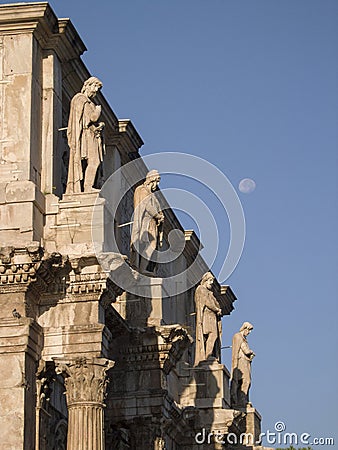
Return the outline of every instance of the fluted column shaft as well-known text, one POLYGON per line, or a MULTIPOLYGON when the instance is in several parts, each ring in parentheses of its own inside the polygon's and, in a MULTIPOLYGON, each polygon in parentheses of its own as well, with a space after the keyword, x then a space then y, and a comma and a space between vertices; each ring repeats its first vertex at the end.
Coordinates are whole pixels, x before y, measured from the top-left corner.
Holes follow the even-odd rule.
POLYGON ((113 362, 102 358, 78 358, 70 361, 55 359, 58 372, 63 374, 65 381, 66 393, 68 412, 68 423, 67 450, 105 450, 104 433, 104 400, 105 390, 107 382, 106 377, 106 371, 113 366, 113 362))
POLYGON ((81 403, 76 405, 72 405, 69 409, 68 435, 67 444, 67 450, 104 450, 104 439, 103 416, 103 404, 88 403, 88 404, 81 403))

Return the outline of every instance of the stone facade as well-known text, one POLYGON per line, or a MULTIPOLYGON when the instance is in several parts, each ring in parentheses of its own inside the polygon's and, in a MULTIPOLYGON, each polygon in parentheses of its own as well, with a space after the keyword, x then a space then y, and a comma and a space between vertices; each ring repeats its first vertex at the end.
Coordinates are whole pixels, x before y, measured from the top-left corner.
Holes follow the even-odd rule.
MULTIPOLYGON (((130 233, 117 225, 131 221, 134 173, 121 174, 116 191, 127 191, 115 215, 109 210, 109 200, 95 191, 66 194, 69 153, 65 132, 68 121, 70 101, 90 76, 80 57, 86 48, 69 19, 58 19, 47 2, 0 5, 0 373, 0 416, 1 448, 8 450, 53 450, 154 449, 181 450, 225 447, 215 439, 205 444, 196 443, 195 435, 203 429, 223 435, 248 431, 259 435, 260 417, 254 408, 232 409, 230 402, 229 370, 215 357, 194 366, 195 310, 194 291, 208 267, 199 254, 200 244, 194 232, 185 231, 185 249, 174 264, 162 265, 159 275, 143 286, 131 268, 124 274, 133 289, 125 289, 116 281, 120 269, 129 256, 130 233), (168 295, 162 279, 175 271, 175 266, 188 267, 193 259, 195 263, 193 287, 176 295, 168 295), (116 233, 119 253, 109 245, 109 228, 116 233), (95 232, 97 248, 92 239, 93 227, 95 232), (106 265, 98 256, 101 251, 106 265)), ((119 168, 134 160, 138 178, 144 178, 148 170, 137 152, 143 143, 130 120, 119 120, 100 92, 97 100, 102 107, 101 117, 104 122, 105 153, 100 184, 119 168)), ((230 315, 236 297, 229 286, 221 286, 215 281, 213 291, 224 317, 230 315)), ((170 230, 182 228, 173 212, 168 208, 165 212, 164 245, 170 230)))

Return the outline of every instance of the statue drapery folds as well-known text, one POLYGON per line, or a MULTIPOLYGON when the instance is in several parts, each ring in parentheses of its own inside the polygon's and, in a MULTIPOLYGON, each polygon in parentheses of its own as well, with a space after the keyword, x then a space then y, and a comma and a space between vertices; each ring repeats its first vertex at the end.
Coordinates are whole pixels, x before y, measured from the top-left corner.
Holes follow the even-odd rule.
POLYGON ((220 317, 222 313, 220 306, 211 289, 213 284, 214 278, 212 274, 208 271, 202 278, 200 285, 196 288, 195 295, 196 319, 196 330, 195 353, 195 366, 199 364, 199 362, 206 360, 214 355, 214 349, 216 341, 219 340, 220 344, 222 330, 220 317))
POLYGON ((80 193, 82 179, 84 192, 90 192, 94 190, 93 186, 95 181, 96 173, 99 166, 103 159, 103 144, 102 131, 104 127, 104 122, 98 122, 101 114, 101 106, 95 104, 92 100, 102 86, 102 82, 95 77, 90 77, 84 84, 82 90, 73 97, 71 101, 69 118, 67 132, 68 143, 70 150, 66 194, 80 193), (85 168, 83 162, 88 162, 85 168))
POLYGON ((130 261, 132 266, 141 273, 146 274, 150 274, 154 273, 156 266, 156 252, 161 245, 163 231, 162 231, 164 216, 158 199, 156 193, 160 179, 159 171, 153 170, 147 173, 145 182, 135 189, 134 198, 134 217, 131 238, 131 250, 130 261))
POLYGON ((255 354, 250 348, 247 341, 247 337, 253 329, 253 325, 248 322, 244 322, 239 332, 233 336, 232 345, 232 359, 231 382, 231 400, 232 406, 242 407, 245 408, 249 403, 249 391, 251 384, 251 363, 255 355, 255 354))

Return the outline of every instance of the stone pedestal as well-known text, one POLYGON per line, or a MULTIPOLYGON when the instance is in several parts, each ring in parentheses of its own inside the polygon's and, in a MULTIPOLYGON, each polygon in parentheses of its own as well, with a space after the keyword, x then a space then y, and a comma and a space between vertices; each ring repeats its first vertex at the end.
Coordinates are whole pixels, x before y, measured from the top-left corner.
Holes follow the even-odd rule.
POLYGON ((104 450, 104 400, 106 385, 106 373, 109 368, 113 367, 114 362, 101 358, 91 358, 79 357, 69 361, 55 358, 55 363, 57 368, 57 372, 62 373, 65 379, 66 393, 68 412, 68 425, 67 450, 104 450))
POLYGON ((127 293, 120 301, 125 303, 125 317, 127 321, 132 323, 136 326, 161 326, 163 323, 163 299, 168 296, 164 291, 162 283, 162 278, 140 277, 134 274, 135 280, 131 287, 132 293, 127 293))
POLYGON ((87 252, 91 251, 93 253, 102 251, 104 239, 104 199, 100 198, 98 192, 83 193, 68 195, 64 195, 60 201, 55 195, 50 195, 46 196, 46 223, 44 233, 45 239, 44 246, 48 252, 52 252, 71 253, 66 246, 72 245, 87 252))
POLYGON ((253 407, 249 405, 246 409, 245 425, 246 427, 245 433, 248 435, 248 439, 247 445, 252 445, 253 442, 255 445, 259 444, 259 440, 261 431, 261 416, 257 410, 253 407))
POLYGON ((201 362, 198 366, 189 369, 190 375, 189 379, 188 390, 184 390, 184 395, 181 400, 185 406, 190 406, 195 405, 196 407, 204 409, 207 408, 229 408, 230 403, 229 380, 230 374, 226 367, 213 358, 209 360, 201 362))

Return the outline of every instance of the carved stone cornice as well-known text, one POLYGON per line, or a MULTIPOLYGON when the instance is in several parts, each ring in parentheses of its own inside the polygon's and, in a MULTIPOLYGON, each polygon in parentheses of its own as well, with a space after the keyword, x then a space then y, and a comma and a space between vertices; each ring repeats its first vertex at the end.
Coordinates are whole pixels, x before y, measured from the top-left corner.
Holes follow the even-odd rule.
POLYGON ((114 145, 118 147, 120 151, 122 158, 123 163, 136 159, 140 158, 139 151, 140 148, 144 143, 130 119, 120 119, 118 122, 118 129, 113 135, 108 137, 109 141, 109 145, 114 145))
POLYGON ((36 274, 37 268, 37 264, 30 262, 31 263, 15 264, 4 264, 0 265, 0 284, 3 285, 22 284, 26 284, 37 280, 36 274))
POLYGON ((43 27, 45 34, 58 32, 58 25, 57 18, 47 2, 35 2, 37 3, 29 4, 21 3, 0 5, 0 31, 3 33, 19 33, 19 32, 23 33, 29 31, 34 31, 38 26, 43 27))
POLYGON ((78 258, 71 258, 70 263, 72 270, 69 275, 67 283, 67 287, 66 291, 68 295, 74 296, 79 295, 83 296, 87 294, 94 294, 98 297, 102 296, 100 300, 104 309, 106 309, 115 301, 118 296, 122 294, 123 290, 113 282, 109 276, 109 272, 102 269, 95 256, 89 254, 89 256, 78 258))
POLYGON ((66 290, 68 275, 71 270, 71 267, 68 260, 68 257, 60 254, 60 253, 55 252, 45 256, 45 258, 40 264, 37 272, 38 278, 38 283, 34 288, 38 290, 40 294, 48 293, 49 294, 63 294, 66 290))
POLYGON ((224 315, 230 315, 231 312, 234 308, 233 304, 237 299, 236 295, 235 295, 230 286, 226 285, 220 285, 219 292, 217 299, 221 307, 223 316, 224 315))
POLYGON ((152 345, 148 344, 149 345, 129 346, 125 348, 120 349, 121 359, 127 361, 131 363, 134 362, 155 361, 159 361, 159 352, 168 352, 170 349, 170 345, 166 344, 156 344, 152 345))
MULTIPOLYGON (((183 353, 188 346, 192 344, 193 340, 185 328, 178 325, 174 325, 170 326, 163 326, 149 329, 149 330, 144 331, 157 336, 157 343, 143 345, 142 340, 142 334, 138 337, 139 343, 138 345, 128 345, 128 347, 121 348, 120 351, 121 359, 131 363, 141 364, 145 362, 149 363, 156 362, 164 372, 167 375, 182 357, 183 353)), ((136 332, 140 330, 135 330, 136 332)))
POLYGON ((19 247, 9 246, 0 248, 0 290, 9 290, 13 291, 12 287, 19 285, 22 287, 27 286, 32 282, 37 282, 37 271, 40 266, 43 253, 42 249, 39 245, 34 243, 25 247, 19 247))
POLYGON ((75 59, 80 57, 87 49, 72 23, 69 19, 58 19, 58 29, 57 40, 55 40, 55 35, 48 40, 47 46, 55 48, 59 57, 62 62, 67 61, 71 59, 75 59))
POLYGON ((177 325, 172 326, 166 326, 160 327, 156 330, 163 338, 167 346, 170 346, 169 350, 163 362, 163 369, 166 375, 175 367, 177 363, 181 358, 184 352, 193 342, 193 338, 189 334, 187 330, 181 326, 177 325))
POLYGON ((184 230, 185 240, 187 242, 187 246, 189 246, 189 250, 191 258, 194 259, 199 252, 203 249, 203 246, 200 240, 196 234, 194 230, 184 230))
POLYGON ((48 3, 46 2, 37 2, 32 4, 26 4, 22 3, 7 5, 0 5, 0 31, 3 33, 12 34, 33 32, 43 49, 54 49, 62 62, 80 57, 86 49, 84 44, 76 30, 69 19, 58 19, 48 3))
POLYGON ((62 257, 59 253, 55 253, 44 255, 43 247, 33 243, 25 247, 0 247, 0 291, 8 290, 12 292, 18 290, 22 291, 34 284, 34 288, 40 294, 47 292, 54 292, 57 286, 57 291, 65 290, 65 277, 70 270, 67 258, 62 257))
POLYGON ((90 404, 94 403, 102 405, 104 400, 106 388, 108 381, 106 375, 107 371, 114 366, 114 362, 103 358, 88 358, 81 356, 72 360, 66 360, 59 358, 53 358, 56 365, 56 372, 63 375, 65 381, 67 404, 69 408, 85 403, 90 404))
POLYGON ((67 293, 75 295, 80 294, 101 293, 106 290, 107 273, 103 272, 83 273, 76 273, 72 272, 70 275, 69 280, 67 287, 67 293))

